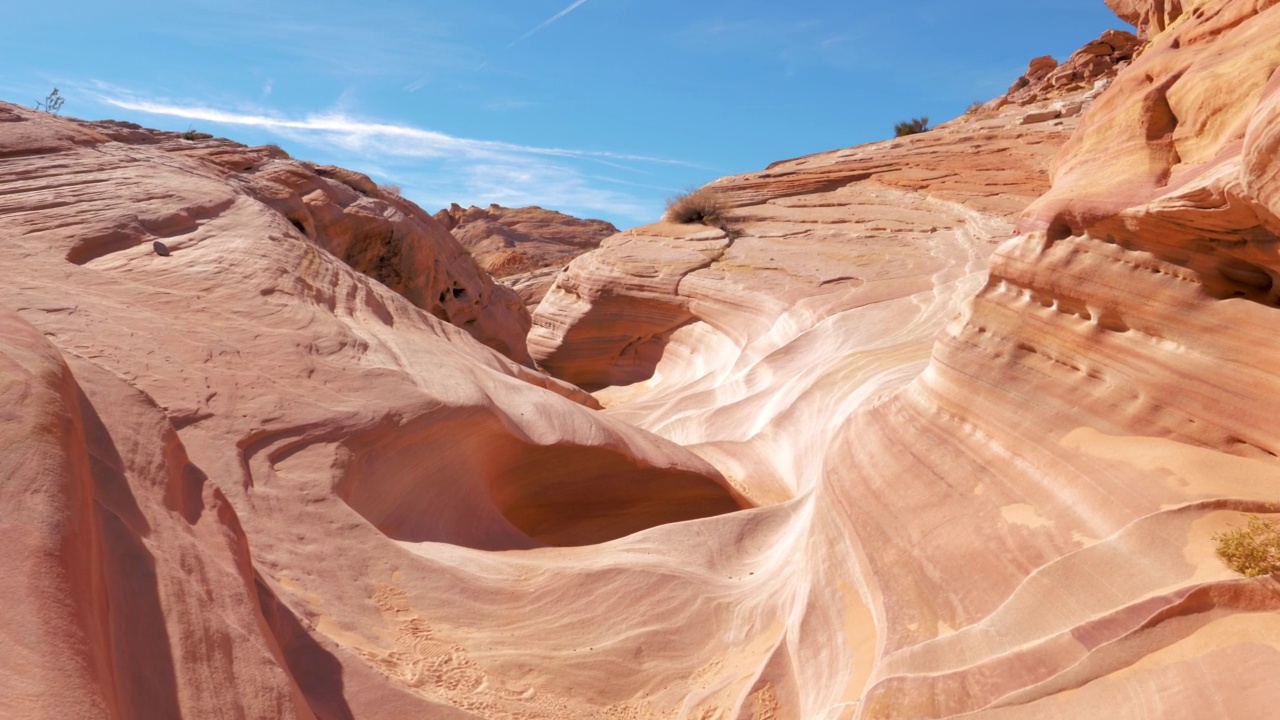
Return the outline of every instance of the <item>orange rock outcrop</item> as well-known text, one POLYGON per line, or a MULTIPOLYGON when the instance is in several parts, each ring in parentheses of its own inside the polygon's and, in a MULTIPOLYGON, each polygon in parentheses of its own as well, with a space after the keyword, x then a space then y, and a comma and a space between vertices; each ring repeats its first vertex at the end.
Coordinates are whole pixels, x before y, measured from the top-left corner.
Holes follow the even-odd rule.
POLYGON ((560 380, 522 364, 522 304, 483 276, 443 226, 354 173, 291 161, 278 152, 0 107, 0 229, 8 270, 0 295, 0 537, 9 549, 0 568, 0 714, 8 717, 593 718, 1269 718, 1280 696, 1272 677, 1280 655, 1280 587, 1274 577, 1242 578, 1215 557, 1215 535, 1280 503, 1277 346, 1280 213, 1280 8, 1270 1, 1112 2, 1141 22, 1149 43, 1102 75, 1052 97, 1011 98, 924 134, 777 163, 766 170, 712 183, 728 211, 716 227, 660 223, 615 234, 563 271, 533 317, 529 356, 560 380))
MULTIPOLYGON (((1050 55, 1032 59, 1026 73, 1018 78, 1010 88, 1006 96, 994 102, 998 106, 1009 103, 1025 105, 1074 94, 1093 89, 1101 81, 1109 81, 1122 68, 1131 62, 1140 48, 1140 40, 1130 33, 1118 30, 1109 30, 1097 39, 1074 53, 1060 66, 1050 55)), ((1082 108, 1080 103, 1066 105, 1066 113, 1075 114, 1082 108)))
POLYGON ((437 212, 433 217, 453 233, 460 243, 495 280, 515 290, 530 311, 537 307, 558 274, 569 261, 587 251, 596 248, 604 238, 617 232, 617 228, 605 221, 579 218, 534 206, 514 209, 494 205, 484 208, 472 206, 465 209, 455 203, 450 208, 437 212))
MULTIPOLYGON (((1140 37, 1145 40, 1162 31, 1181 16, 1183 12, 1183 0, 1105 0, 1108 7, 1126 22, 1137 27, 1140 37)), ((1195 0, 1190 0, 1189 6, 1200 4, 1195 0)))

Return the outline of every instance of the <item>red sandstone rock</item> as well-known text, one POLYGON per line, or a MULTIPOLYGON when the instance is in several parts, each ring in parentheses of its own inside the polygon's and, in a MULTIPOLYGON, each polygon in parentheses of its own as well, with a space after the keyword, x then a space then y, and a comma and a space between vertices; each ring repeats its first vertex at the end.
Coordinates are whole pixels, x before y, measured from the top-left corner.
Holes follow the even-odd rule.
POLYGON ((666 351, 674 332, 696 321, 705 322, 739 347, 775 331, 774 326, 795 312, 805 319, 785 320, 795 333, 826 316, 891 297, 929 291, 935 284, 963 293, 948 282, 975 270, 998 241, 1008 235, 1018 212, 1047 188, 1047 169, 1052 154, 1065 142, 1077 119, 1020 128, 1020 116, 1006 111, 904 138, 776 163, 766 171, 722 180, 711 185, 729 208, 722 228, 664 223, 629 230, 605 240, 600 250, 573 261, 536 312, 529 346, 537 363, 552 374, 591 389, 646 380, 666 351))
POLYGON ((1065 62, 1060 65, 1051 57, 1046 56, 1033 59, 1026 73, 1015 81, 1001 104, 1028 105, 1082 92, 1094 88, 1097 83, 1114 77, 1117 71, 1132 61, 1140 46, 1138 38, 1124 31, 1108 30, 1099 38, 1077 51, 1065 62))
POLYGON ((5 452, 0 453, 0 540, 6 552, 0 583, 7 609, 1 614, 0 709, 12 718, 218 716, 231 706, 244 716, 314 718, 291 676, 274 638, 267 632, 259 606, 260 594, 246 540, 235 511, 222 493, 191 460, 172 422, 153 400, 121 378, 75 352, 70 363, 32 326, 6 309, 0 312, 0 434, 5 452))
POLYGON ((384 197, 364 177, 214 140, 187 142, 130 126, 76 123, 6 106, 0 114, 0 226, 9 274, 0 289, 0 513, 6 614, 0 615, 0 714, 7 717, 908 718, 1270 717, 1280 697, 1273 676, 1280 654, 1280 587, 1274 577, 1241 579, 1214 557, 1214 535, 1280 502, 1275 250, 1280 226, 1279 8, 1270 3, 1209 0, 1186 10, 1096 97, 1089 89, 957 120, 917 136, 797 159, 713 184, 729 208, 724 227, 653 225, 618 234, 573 262, 535 316, 534 355, 549 368, 596 386, 599 400, 506 359, 435 315, 468 317, 429 301, 462 274, 415 209, 384 197), (358 243, 366 230, 423 244, 404 259, 358 243), (1061 116, 1025 126, 1026 115, 1053 110, 1061 116))
POLYGON ((930 540, 883 525, 865 540, 878 548, 912 539, 936 569, 971 565, 976 550, 955 539, 980 537, 981 552, 1005 569, 957 597, 958 572, 910 577, 895 560, 874 559, 889 597, 950 595, 941 612, 894 611, 902 624, 886 638, 887 658, 864 701, 868 716, 944 717, 984 709, 990 717, 1267 716, 1276 694, 1256 670, 1277 661, 1275 579, 1255 585, 1225 570, 1213 556, 1213 530, 1241 523, 1241 511, 1274 512, 1280 430, 1273 412, 1280 390, 1274 362, 1278 264, 1270 177, 1257 176, 1253 148, 1275 128, 1280 8, 1267 3, 1204 2, 1165 29, 1093 105, 1058 159, 1053 189, 1026 211, 1019 235, 994 255, 987 284, 937 344, 929 369, 907 390, 860 415, 852 427, 860 449, 883 444, 905 450, 948 439, 953 452, 860 454, 852 474, 857 498, 881 497, 877 509, 850 501, 851 523, 878 521, 883 510, 901 504, 948 507, 944 540, 930 540), (957 632, 927 632, 933 621, 957 632), (902 477, 939 479, 904 486, 902 477))
POLYGON ((516 291, 527 308, 532 311, 541 300, 559 272, 569 261, 586 251, 599 246, 601 240, 618 231, 613 225, 601 220, 585 220, 537 207, 511 209, 491 204, 486 210, 473 206, 465 209, 455 203, 451 208, 437 212, 433 217, 451 231, 461 244, 494 279, 516 291))
MULTIPOLYGON (((277 212, 265 215, 263 232, 286 235, 297 233, 397 292, 430 314, 464 329, 474 337, 519 362, 529 362, 523 341, 529 322, 516 294, 491 282, 445 229, 413 203, 379 189, 367 176, 344 169, 294 161, 275 146, 251 148, 221 140, 185 141, 177 136, 113 122, 87 123, 57 127, 29 122, 11 127, 10 141, 35 145, 25 165, 39 166, 43 153, 59 153, 57 160, 79 172, 106 171, 127 174, 133 155, 155 161, 169 158, 193 178, 191 190, 181 192, 149 186, 146 177, 128 185, 113 199, 136 203, 131 216, 124 208, 92 218, 66 249, 68 262, 86 266, 156 237, 174 254, 203 238, 202 227, 246 197, 258 201, 277 212), (80 133, 83 152, 70 152, 69 134, 80 133)), ((38 219, 26 232, 44 232, 56 217, 38 219)), ((111 200, 88 195, 83 201, 103 203, 111 200)), ((298 270, 305 277, 312 265, 306 262, 298 270)), ((32 172, 16 165, 14 172, 32 172)))
MULTIPOLYGON (((1162 31, 1181 16, 1183 12, 1183 0, 1105 0, 1107 5, 1124 21, 1138 28, 1140 38, 1146 40, 1162 31)), ((1202 5, 1205 3, 1192 0, 1189 5, 1202 5)))
MULTIPOLYGON (((0 287, 0 498, 0 535, 8 549, 0 573, 10 610, 0 620, 0 716, 29 718, 100 717, 477 717, 536 703, 588 717, 592 701, 572 691, 583 684, 572 657, 542 663, 536 677, 487 660, 462 628, 487 621, 474 613, 482 602, 526 587, 525 560, 485 551, 599 543, 657 525, 736 510, 742 503, 711 465, 677 446, 599 415, 586 394, 513 363, 434 314, 482 328, 503 328, 501 308, 460 309, 495 291, 452 237, 413 207, 378 193, 361 175, 281 160, 276 153, 214 140, 190 142, 147 131, 81 123, 6 106, 18 119, 0 129, 0 228, 9 280, 0 287), (535 688, 476 698, 472 677, 535 688), (351 268, 342 256, 399 286, 401 294, 351 268), (440 285, 473 295, 432 302, 440 285)), ((600 606, 580 569, 543 567, 536 580, 570 596, 551 605, 583 617, 600 606)), ((523 654, 549 626, 494 629, 523 654)), ((655 638, 676 618, 653 623, 655 638)))
MULTIPOLYGON (((823 583, 852 566, 856 599, 829 607, 842 633, 845 705, 826 706, 826 715, 867 718, 1266 717, 1279 699, 1268 672, 1280 658, 1280 585, 1239 578, 1214 556, 1214 533, 1242 523, 1244 512, 1273 514, 1280 495, 1277 352, 1276 167, 1280 7, 1214 0, 1180 15, 1093 100, 1087 90, 1047 102, 1065 116, 1021 127, 1017 121, 1038 107, 970 117, 906 142, 869 146, 860 172, 830 153, 713 184, 731 206, 725 230, 651 226, 621 235, 574 262, 536 314, 530 344, 540 365, 588 384, 633 383, 598 391, 608 413, 693 447, 759 502, 812 508, 807 560, 821 564, 823 583), (981 264, 981 244, 965 240, 956 212, 997 229, 1019 213, 992 207, 977 188, 998 186, 975 164, 1009 152, 991 136, 962 154, 963 142, 985 122, 995 135, 1080 123, 1058 154, 1052 189, 1021 216, 1019 235, 1000 247, 987 271, 959 273, 966 252, 981 264), (947 162, 968 163, 969 197, 949 197, 947 162), (881 183, 888 170, 916 183, 907 194, 893 195, 881 183), (982 286, 933 345, 933 337, 973 284, 982 286), (847 564, 820 559, 844 542, 847 564), (847 284, 825 295, 824 272, 847 284), (1092 102, 1079 117, 1065 108, 1092 102), (925 221, 921 208, 947 211, 925 221), (634 301, 607 295, 606 283, 634 301), (793 237, 802 252, 781 251, 793 237)), ((817 682, 772 686, 785 717, 820 717, 817 682)), ((1005 160, 1020 189, 1035 186, 1030 167, 1005 160)), ((817 649, 787 631, 799 658, 817 649)), ((793 676, 806 679, 816 666, 801 659, 793 676)))

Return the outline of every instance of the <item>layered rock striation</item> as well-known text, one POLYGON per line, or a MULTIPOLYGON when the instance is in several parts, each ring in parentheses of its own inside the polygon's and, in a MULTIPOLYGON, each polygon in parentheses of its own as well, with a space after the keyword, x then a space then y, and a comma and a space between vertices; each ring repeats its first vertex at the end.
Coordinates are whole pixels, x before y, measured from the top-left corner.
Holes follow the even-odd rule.
MULTIPOLYGON (((1036 58, 1029 63, 1028 70, 1014 82, 1005 96, 994 101, 996 108, 1005 104, 1027 105, 1092 90, 1102 81, 1107 81, 1133 60, 1141 45, 1137 37, 1125 31, 1109 30, 1097 39, 1074 53, 1062 65, 1048 55, 1036 58)), ((1066 112, 1073 114, 1081 109, 1081 104, 1068 104, 1066 112)))
POLYGON ((558 274, 570 260, 598 246, 603 239, 617 232, 617 228, 605 221, 579 218, 539 207, 505 208, 494 204, 485 209, 473 206, 464 209, 455 203, 450 208, 437 212, 433 217, 453 233, 460 243, 495 280, 515 290, 530 312, 537 307, 558 274))
POLYGON ((1269 717, 1276 703, 1280 589, 1273 577, 1242 579, 1214 557, 1216 533, 1275 512, 1280 490, 1274 326, 1278 299, 1280 10, 1273 2, 1112 3, 1137 19, 1150 43, 1076 88, 1012 98, 918 136, 800 158, 710 185, 727 209, 716 226, 659 223, 615 234, 568 265, 534 315, 529 357, 560 380, 521 364, 522 304, 488 281, 443 226, 354 173, 295 162, 274 151, 0 107, 0 225, 10 277, 0 288, 0 536, 10 549, 0 569, 8 610, 0 619, 0 714, 16 717, 583 718, 850 718, 1269 717))
MULTIPOLYGON (((973 291, 955 284, 981 269, 993 248, 1011 233, 1019 212, 1048 188, 1048 164, 1079 122, 1079 117, 1035 117, 1063 103, 1056 98, 1038 104, 1016 105, 944 125, 927 133, 775 163, 763 172, 719 180, 707 187, 727 209, 717 225, 663 223, 631 229, 604 240, 601 249, 575 260, 559 278, 536 313, 528 344, 536 361, 550 373, 590 389, 635 383, 650 377, 677 330, 696 324, 720 335, 730 345, 743 348, 774 333, 801 334, 824 319, 855 308, 922 293, 973 291)), ((1089 102, 1088 92, 1077 92, 1075 102, 1089 102)), ((939 306, 945 314, 956 304, 954 299, 939 306)))
POLYGON ((985 709, 993 717, 1073 717, 1100 713, 1121 717, 1264 716, 1274 700, 1262 669, 1276 661, 1274 580, 1248 581, 1226 570, 1214 556, 1214 533, 1243 522, 1243 513, 1274 513, 1280 475, 1273 408, 1280 386, 1271 355, 1279 271, 1271 154, 1276 130, 1279 8, 1270 3, 1203 2, 1169 23, 1093 105, 1055 163, 1053 188, 1021 217, 1018 236, 995 253, 984 288, 940 339, 928 369, 910 388, 855 418, 858 441, 898 449, 874 457, 858 452, 848 475, 860 479, 846 507, 876 546, 909 543, 931 558, 929 576, 903 572, 900 564, 874 559, 888 596, 933 596, 930 612, 892 608, 903 624, 887 626, 885 661, 864 701, 866 716, 943 717, 985 709), (939 532, 891 530, 864 498, 948 507, 931 524, 939 532), (993 559, 980 585, 965 583, 960 572, 979 552, 993 559), (947 438, 948 451, 905 455, 905 450, 947 438), (926 480, 904 486, 903 476, 926 480))
MULTIPOLYGON (((530 349, 541 366, 598 391, 610 414, 678 441, 713 461, 759 503, 808 509, 805 562, 822 568, 819 588, 840 621, 847 703, 823 706, 801 660, 782 716, 892 718, 993 717, 1262 717, 1277 700, 1266 670, 1277 662, 1276 583, 1240 578, 1214 557, 1215 534, 1244 523, 1246 513, 1274 514, 1280 487, 1270 324, 1277 318, 1276 99, 1280 17, 1274 3, 1207 2, 1172 13, 1158 3, 1140 7, 1151 42, 1093 89, 1024 107, 1011 102, 913 138, 779 164, 766 172, 712 183, 730 207, 723 228, 649 226, 615 237, 571 265, 535 315, 530 349), (961 158, 961 142, 983 127, 998 135, 1043 128, 1052 187, 1026 209, 993 205, 995 188, 1015 190, 1008 203, 1039 193, 1035 163, 1018 164, 991 134, 961 158), (1010 234, 984 268, 984 242, 1010 234), (943 145, 970 170, 951 175, 943 145), (985 158, 998 156, 1002 177, 982 174, 985 158), (1085 111, 1077 122, 1061 110, 1078 101, 1085 111), (792 237, 800 242, 791 257, 780 249, 792 237), (861 167, 845 158, 874 153, 861 167), (849 567, 830 560, 840 546, 849 567)), ((791 627, 785 641, 797 658, 817 640, 791 627)))
MULTIPOLYGON (((56 128, 15 113, 19 124, 7 126, 0 148, 15 182, 26 182, 24 192, 47 192, 58 211, 24 218, 19 230, 26 235, 59 232, 70 237, 65 259, 76 266, 92 266, 115 261, 120 251, 151 250, 155 241, 172 253, 209 237, 204 228, 250 199, 272 210, 260 232, 297 233, 434 316, 462 328, 481 341, 519 362, 528 362, 523 340, 529 323, 515 294, 494 284, 442 227, 415 205, 381 189, 366 176, 344 169, 294 161, 275 146, 250 148, 220 140, 188 140, 176 134, 145 130, 129 123, 81 123, 56 128), (171 164, 174 176, 191 178, 190 188, 174 188, 151 176, 154 164, 171 164), (108 179, 71 190, 59 185, 60 174, 99 174, 108 179), (74 234, 58 223, 75 227, 74 234)), ((303 262, 297 272, 308 280, 313 263, 303 262)))
POLYGON ((414 207, 382 194, 361 175, 287 160, 281 153, 109 124, 85 124, 7 106, 0 134, 0 236, 5 239, 8 280, 0 289, 0 369, 3 512, 0 533, 11 549, 0 573, 10 608, 0 623, 2 712, 7 717, 365 717, 384 714, 458 718, 483 716, 536 699, 551 709, 567 694, 584 717, 590 706, 568 694, 575 678, 555 679, 574 654, 542 662, 531 676, 511 669, 536 641, 577 642, 524 615, 493 625, 473 611, 496 598, 494 613, 510 615, 508 604, 542 586, 578 599, 548 602, 560 612, 590 603, 590 574, 569 562, 554 570, 556 549, 608 541, 649 527, 726 513, 747 505, 710 464, 676 445, 598 414, 586 393, 532 371, 477 341, 520 348, 523 307, 489 281, 450 235, 414 207), (467 635, 476 624, 502 638, 501 670, 473 658, 493 642, 467 635), (547 548, 544 561, 493 552, 547 548), (502 686, 492 698, 474 695, 486 676, 502 686))

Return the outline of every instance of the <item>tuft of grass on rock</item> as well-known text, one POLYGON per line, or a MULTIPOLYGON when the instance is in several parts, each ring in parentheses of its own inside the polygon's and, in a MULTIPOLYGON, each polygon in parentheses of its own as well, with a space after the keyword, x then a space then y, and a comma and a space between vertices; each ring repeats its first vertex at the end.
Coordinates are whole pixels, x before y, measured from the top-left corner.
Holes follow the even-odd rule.
POLYGON ((724 219, 725 207, 723 201, 718 192, 707 187, 685 191, 667 200, 666 217, 669 221, 682 224, 691 224, 698 223, 714 226, 724 219))
POLYGON ((291 159, 291 155, 277 144, 268 144, 260 147, 269 157, 276 159, 291 159))
POLYGON ((896 123, 894 127, 895 137, 901 137, 925 132, 929 130, 929 120, 927 116, 923 116, 906 121, 896 123))
POLYGON ((1231 569, 1247 577, 1256 577, 1280 571, 1280 524, 1271 519, 1264 519, 1250 514, 1247 526, 1216 534, 1212 537, 1217 543, 1216 554, 1231 569))

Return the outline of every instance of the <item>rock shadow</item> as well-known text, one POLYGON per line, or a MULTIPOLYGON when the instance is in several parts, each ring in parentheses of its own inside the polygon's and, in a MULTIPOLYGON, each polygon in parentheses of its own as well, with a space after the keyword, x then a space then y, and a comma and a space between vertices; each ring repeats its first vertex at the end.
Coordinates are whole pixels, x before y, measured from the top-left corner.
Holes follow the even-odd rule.
POLYGON ((182 717, 175 667, 161 601, 155 558, 143 540, 152 533, 122 470, 124 463, 109 432, 91 403, 81 391, 79 395, 79 407, 94 487, 99 528, 102 583, 105 594, 97 615, 102 625, 90 629, 107 647, 117 703, 122 717, 182 717))
POLYGON ((492 411, 469 409, 445 418, 430 414, 401 426, 379 428, 343 444, 348 458, 336 488, 338 496, 390 538, 411 542, 436 541, 493 551, 544 546, 578 546, 605 542, 660 525, 719 515, 750 507, 711 467, 652 466, 634 457, 621 447, 564 444, 538 445, 516 436, 492 411))
POLYGON ((279 646, 288 669, 318 720, 354 720, 354 715, 345 698, 343 668, 339 660, 316 641, 297 618, 275 595, 255 573, 254 581, 257 599, 263 615, 279 646))

